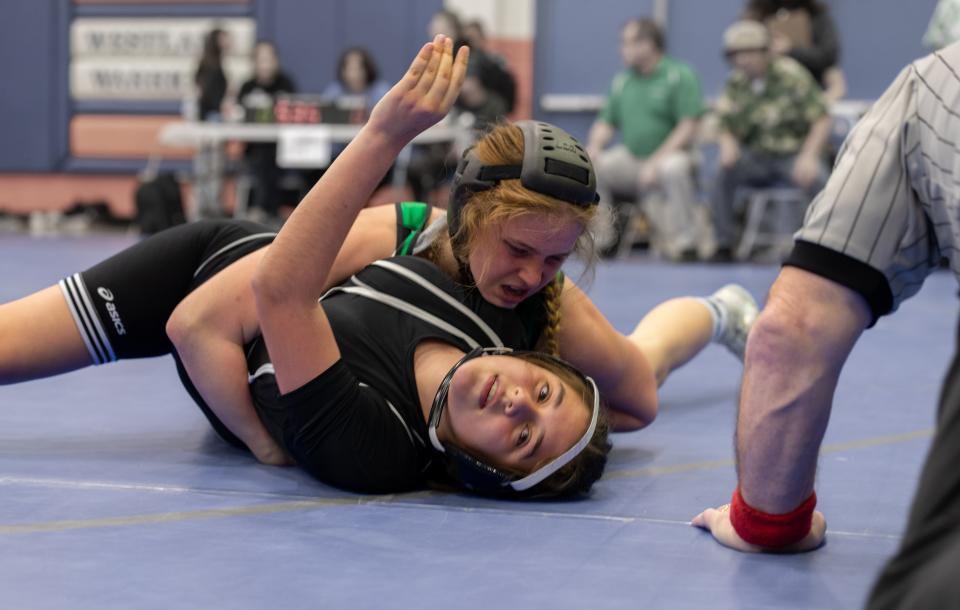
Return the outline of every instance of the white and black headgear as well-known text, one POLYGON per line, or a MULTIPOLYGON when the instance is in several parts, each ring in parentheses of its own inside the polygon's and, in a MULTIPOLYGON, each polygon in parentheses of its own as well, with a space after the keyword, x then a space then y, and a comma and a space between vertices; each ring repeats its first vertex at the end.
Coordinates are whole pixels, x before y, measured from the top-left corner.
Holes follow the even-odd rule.
POLYGON ((435 449, 442 453, 447 461, 448 471, 469 489, 481 493, 496 495, 523 495, 577 457, 590 443, 597 428, 601 409, 599 392, 594 380, 563 360, 548 354, 536 353, 536 358, 552 360, 585 381, 591 393, 591 415, 589 425, 576 443, 560 455, 526 475, 517 475, 489 463, 471 454, 466 450, 451 443, 442 443, 438 437, 437 430, 446 406, 450 383, 456 371, 466 362, 477 357, 489 355, 508 355, 519 356, 533 352, 514 351, 509 348, 474 348, 452 367, 440 384, 431 408, 428 426, 428 431, 431 443, 435 449))

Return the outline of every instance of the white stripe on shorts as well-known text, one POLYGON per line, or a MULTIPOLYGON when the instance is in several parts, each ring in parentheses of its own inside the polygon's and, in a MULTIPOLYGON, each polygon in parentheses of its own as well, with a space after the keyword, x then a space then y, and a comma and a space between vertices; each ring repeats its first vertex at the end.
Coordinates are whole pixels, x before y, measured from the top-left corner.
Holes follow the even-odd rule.
POLYGON ((259 233, 250 235, 236 240, 219 249, 211 255, 198 266, 193 276, 195 279, 205 267, 218 257, 230 250, 248 242, 260 239, 274 239, 278 233, 272 232, 270 233, 259 233))
POLYGON ((81 275, 77 273, 62 280, 58 283, 82 339, 90 354, 95 365, 116 361, 116 356, 102 325, 98 314, 89 297, 81 275))

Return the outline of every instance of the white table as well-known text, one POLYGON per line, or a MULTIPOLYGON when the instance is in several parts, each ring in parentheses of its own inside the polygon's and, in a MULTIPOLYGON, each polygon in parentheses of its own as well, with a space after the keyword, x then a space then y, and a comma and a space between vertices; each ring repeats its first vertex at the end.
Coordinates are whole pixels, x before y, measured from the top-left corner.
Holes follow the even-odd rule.
MULTIPOLYGON (((277 142, 284 133, 297 132, 310 132, 327 137, 334 143, 348 143, 359 131, 362 125, 342 124, 285 124, 267 123, 261 124, 245 123, 181 121, 167 124, 159 133, 159 140, 164 146, 189 147, 196 147, 202 144, 214 144, 229 141, 258 142, 277 142)), ((451 141, 463 134, 463 129, 451 124, 442 123, 433 126, 414 138, 413 144, 426 144, 451 141)))
MULTIPOLYGON (((198 151, 221 146, 228 142, 236 141, 248 143, 278 143, 277 165, 282 168, 321 168, 329 166, 333 146, 348 144, 361 129, 362 125, 346 124, 294 124, 222 122, 179 121, 167 124, 158 134, 158 140, 163 146, 193 148, 198 151)), ((404 148, 395 161, 393 177, 393 186, 400 188, 405 186, 413 145, 425 145, 437 143, 449 143, 459 151, 468 146, 472 135, 468 127, 446 121, 429 128, 414 138, 411 144, 404 148)), ((246 197, 238 197, 235 213, 243 214, 246 207, 246 197)))
MULTIPOLYGON (((169 123, 161 130, 158 137, 163 146, 196 148, 221 144, 232 141, 265 143, 270 142, 280 142, 291 136, 304 137, 313 137, 331 144, 346 144, 354 138, 362 126, 349 124, 260 124, 246 123, 182 121, 169 123)), ((431 127, 414 138, 411 144, 457 143, 459 139, 468 136, 463 128, 449 123, 442 123, 431 127)), ((313 167, 322 167, 326 164, 319 164, 313 167)))

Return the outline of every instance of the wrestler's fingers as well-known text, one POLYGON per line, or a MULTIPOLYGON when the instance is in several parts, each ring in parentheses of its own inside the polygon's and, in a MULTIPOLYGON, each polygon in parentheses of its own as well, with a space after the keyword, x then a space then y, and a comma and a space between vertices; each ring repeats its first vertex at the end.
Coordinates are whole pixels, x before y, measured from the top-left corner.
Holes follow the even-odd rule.
POLYGON ((442 107, 448 109, 452 107, 458 96, 465 78, 469 56, 469 49, 466 45, 459 49, 453 63, 450 80, 442 101, 442 107))
POLYGON ((429 62, 434 53, 434 43, 428 42, 422 46, 399 84, 406 90, 410 90, 414 89, 424 73, 429 62))
POLYGON ((431 44, 433 50, 414 88, 421 97, 426 96, 434 82, 436 78, 441 60, 443 56, 444 41, 446 37, 441 35, 437 35, 431 44))

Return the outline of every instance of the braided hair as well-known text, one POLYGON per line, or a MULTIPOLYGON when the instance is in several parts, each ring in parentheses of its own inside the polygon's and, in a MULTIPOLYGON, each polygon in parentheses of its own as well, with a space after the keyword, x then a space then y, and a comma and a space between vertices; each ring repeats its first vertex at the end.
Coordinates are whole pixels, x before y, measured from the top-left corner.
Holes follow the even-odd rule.
POLYGON ((561 316, 562 295, 564 283, 564 276, 558 273, 552 281, 543 288, 545 298, 544 303, 546 323, 536 346, 536 350, 556 356, 560 356, 559 345, 559 335, 561 316))

